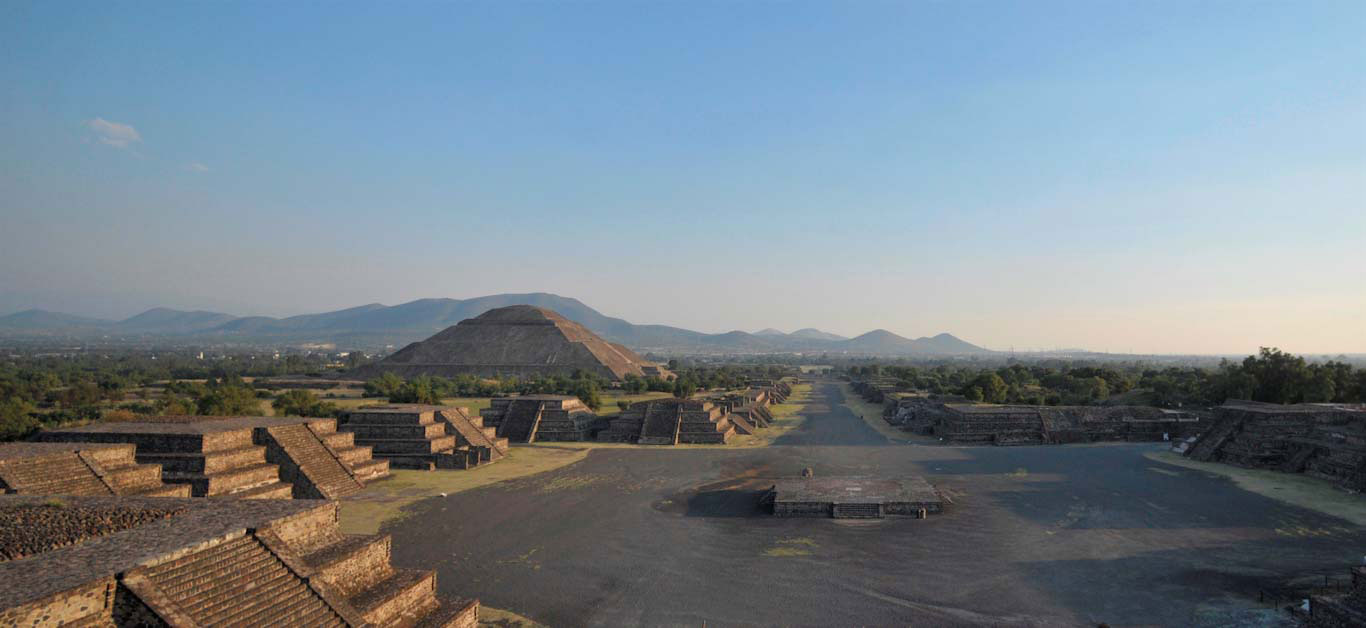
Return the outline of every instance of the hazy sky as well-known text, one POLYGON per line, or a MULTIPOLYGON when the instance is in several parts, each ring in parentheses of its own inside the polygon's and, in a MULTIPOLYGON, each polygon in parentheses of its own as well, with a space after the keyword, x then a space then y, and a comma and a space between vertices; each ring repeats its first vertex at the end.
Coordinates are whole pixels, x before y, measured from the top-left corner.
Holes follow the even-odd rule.
POLYGON ((1302 353, 1366 351, 1366 2, 1289 2, 595 3, 63 3, 0 2, 0 314, 32 307, 119 318, 156 305, 276 316, 422 298, 543 290, 577 298, 612 316, 703 330, 816 327, 849 335, 881 327, 911 337, 947 331, 991 349, 1081 347, 1108 351, 1238 353, 1269 344, 1302 353))

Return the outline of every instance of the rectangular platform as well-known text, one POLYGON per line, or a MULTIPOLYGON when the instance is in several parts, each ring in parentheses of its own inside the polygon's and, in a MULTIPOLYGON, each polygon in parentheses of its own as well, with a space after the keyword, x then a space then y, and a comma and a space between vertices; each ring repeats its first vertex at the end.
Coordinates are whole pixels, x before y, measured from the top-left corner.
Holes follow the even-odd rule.
POLYGON ((920 517, 942 512, 944 502, 938 491, 923 478, 916 476, 906 476, 898 478, 851 477, 831 477, 783 480, 776 482, 770 494, 774 516, 787 517, 880 518, 888 516, 920 517))

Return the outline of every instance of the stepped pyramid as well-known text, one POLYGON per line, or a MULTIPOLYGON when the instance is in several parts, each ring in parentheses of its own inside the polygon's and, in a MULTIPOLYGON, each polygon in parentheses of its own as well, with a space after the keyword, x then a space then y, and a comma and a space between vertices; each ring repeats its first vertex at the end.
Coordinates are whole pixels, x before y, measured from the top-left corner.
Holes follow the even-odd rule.
POLYGON ((26 530, 0 535, 0 625, 158 626, 229 625, 297 626, 475 627, 478 623, 478 600, 444 600, 435 595, 435 575, 432 571, 395 568, 390 563, 391 538, 387 535, 344 535, 337 526, 337 502, 309 500, 229 500, 78 497, 64 499, 61 505, 50 505, 38 497, 0 496, 0 517, 27 523, 26 530))
POLYGON ((709 401, 689 399, 661 399, 634 403, 626 410, 609 420, 609 428, 599 435, 599 440, 614 442, 632 442, 640 444, 653 444, 670 445, 682 443, 704 443, 725 444, 736 432, 728 413, 721 407, 709 401))
POLYGON ((137 461, 161 465, 163 482, 189 485, 194 496, 336 499, 359 492, 367 481, 388 475, 388 462, 372 459, 369 448, 354 444, 351 433, 337 433, 335 420, 311 418, 165 416, 137 422, 99 424, 40 432, 37 439, 48 442, 130 443, 137 446, 137 461))
POLYGON ((412 404, 386 404, 358 408, 344 417, 338 429, 353 435, 356 442, 371 448, 375 456, 383 458, 395 467, 415 469, 466 469, 498 460, 507 453, 508 439, 498 436, 495 428, 485 426, 482 417, 472 414, 467 408, 412 404))
POLYGON ((537 376, 568 376, 577 371, 591 373, 610 380, 620 380, 629 374, 645 377, 647 368, 654 374, 668 376, 667 372, 621 345, 605 341, 584 327, 549 309, 522 305, 494 309, 450 327, 423 341, 411 344, 378 363, 358 370, 356 376, 364 379, 388 372, 407 378, 423 375, 451 376, 465 374, 487 377, 502 376, 532 377, 537 376))
POLYGON ((0 490, 7 494, 96 496, 103 495, 161 497, 190 497, 190 486, 181 484, 166 485, 161 481, 161 468, 156 464, 137 464, 134 446, 121 444, 0 443, 0 490))
POLYGON ((560 395, 523 395, 525 396, 493 398, 490 407, 479 411, 485 424, 495 427, 498 435, 514 442, 528 443, 538 441, 586 441, 596 415, 577 397, 560 395))

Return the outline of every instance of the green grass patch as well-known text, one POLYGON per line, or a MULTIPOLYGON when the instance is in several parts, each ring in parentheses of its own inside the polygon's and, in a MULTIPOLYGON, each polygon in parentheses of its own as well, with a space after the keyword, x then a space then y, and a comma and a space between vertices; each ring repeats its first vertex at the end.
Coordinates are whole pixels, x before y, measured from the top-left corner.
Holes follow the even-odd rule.
POLYGON ((448 495, 505 481, 534 475, 557 469, 581 460, 589 454, 588 448, 545 447, 513 447, 507 456, 495 463, 469 470, 437 470, 433 471, 393 470, 389 478, 373 482, 360 493, 342 500, 340 507, 340 519, 343 532, 354 534, 375 534, 387 522, 403 518, 406 506, 444 493, 448 495))

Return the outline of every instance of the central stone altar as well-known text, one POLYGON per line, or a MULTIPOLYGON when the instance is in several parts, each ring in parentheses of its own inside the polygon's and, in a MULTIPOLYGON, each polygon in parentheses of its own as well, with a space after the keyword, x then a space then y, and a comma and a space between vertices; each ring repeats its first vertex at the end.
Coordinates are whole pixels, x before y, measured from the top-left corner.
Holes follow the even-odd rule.
POLYGON ((939 492, 922 477, 908 476, 893 479, 855 476, 779 480, 763 498, 764 502, 771 502, 774 516, 786 517, 881 518, 889 516, 904 516, 920 518, 942 512, 944 501, 939 492))

